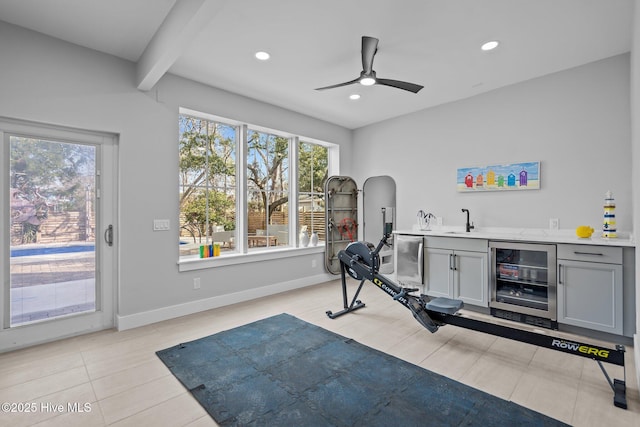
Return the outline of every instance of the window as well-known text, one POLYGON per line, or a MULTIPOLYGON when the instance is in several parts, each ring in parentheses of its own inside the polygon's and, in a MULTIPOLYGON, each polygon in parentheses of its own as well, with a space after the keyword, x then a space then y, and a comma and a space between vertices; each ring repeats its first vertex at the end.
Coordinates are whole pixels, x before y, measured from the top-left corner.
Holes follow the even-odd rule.
POLYGON ((98 147, 89 144, 73 143, 56 140, 9 135, 9 192, 10 224, 8 229, 10 256, 9 288, 10 304, 10 327, 100 310, 96 300, 96 274, 97 268, 95 252, 96 222, 96 176, 98 147))
POLYGON ((238 127, 198 117, 179 115, 180 137, 179 143, 180 203, 180 255, 199 255, 201 245, 220 244, 221 250, 234 251, 236 236, 236 152, 238 127))
POLYGON ((301 142, 297 136, 239 123, 182 108, 179 117, 179 144, 180 256, 182 261, 206 256, 199 252, 210 245, 220 247, 220 255, 245 254, 275 249, 296 248, 298 233, 303 229, 318 233, 320 240, 324 239, 325 222, 324 203, 324 181, 332 175, 331 164, 337 165, 337 145, 306 139, 301 142))
POLYGON ((249 247, 266 247, 289 244, 288 232, 289 184, 289 138, 249 129, 248 134, 247 169, 248 233, 247 238, 249 247))
POLYGON ((301 230, 306 228, 310 236, 313 232, 317 232, 320 240, 324 240, 325 236, 326 225, 324 191, 325 183, 328 177, 328 148, 324 146, 307 142, 300 141, 298 153, 298 195, 299 229, 301 230))

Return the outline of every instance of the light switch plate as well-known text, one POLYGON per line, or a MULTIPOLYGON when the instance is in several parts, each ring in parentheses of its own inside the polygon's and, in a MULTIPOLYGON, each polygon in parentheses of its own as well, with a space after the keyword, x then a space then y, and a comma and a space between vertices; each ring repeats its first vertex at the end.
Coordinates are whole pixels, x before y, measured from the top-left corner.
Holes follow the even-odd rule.
POLYGON ((167 219, 154 219, 153 224, 153 230, 156 231, 168 231, 170 228, 170 221, 167 219))

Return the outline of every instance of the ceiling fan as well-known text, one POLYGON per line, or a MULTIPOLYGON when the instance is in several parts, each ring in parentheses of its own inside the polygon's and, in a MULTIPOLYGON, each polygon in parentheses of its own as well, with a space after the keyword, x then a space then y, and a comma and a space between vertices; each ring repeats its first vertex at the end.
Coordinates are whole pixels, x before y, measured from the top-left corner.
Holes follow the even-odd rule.
POLYGON ((349 85, 357 83, 367 86, 377 84, 401 89, 415 93, 421 90, 423 86, 407 82, 395 80, 378 78, 375 71, 372 69, 374 57, 377 51, 378 39, 373 37, 363 36, 362 39, 362 51, 361 49, 363 70, 359 77, 351 81, 324 87, 316 88, 316 90, 325 90, 349 85))

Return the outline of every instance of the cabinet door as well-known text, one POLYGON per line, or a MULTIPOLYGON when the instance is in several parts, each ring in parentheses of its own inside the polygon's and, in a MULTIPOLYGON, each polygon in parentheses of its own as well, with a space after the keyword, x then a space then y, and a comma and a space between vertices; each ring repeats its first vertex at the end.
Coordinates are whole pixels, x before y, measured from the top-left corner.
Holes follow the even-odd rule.
POLYGON ((454 297, 461 300, 466 304, 488 307, 488 285, 487 281, 488 277, 487 269, 488 265, 488 256, 486 252, 454 251, 455 260, 454 281, 454 297))
POLYGON ((453 276, 452 271, 453 255, 453 251, 441 249, 427 249, 425 250, 424 265, 425 294, 435 297, 444 297, 453 298, 453 276))
POLYGON ((622 265, 617 264, 593 263, 567 260, 558 260, 558 322, 622 335, 623 327, 622 323, 623 319, 622 307, 623 291, 622 265))

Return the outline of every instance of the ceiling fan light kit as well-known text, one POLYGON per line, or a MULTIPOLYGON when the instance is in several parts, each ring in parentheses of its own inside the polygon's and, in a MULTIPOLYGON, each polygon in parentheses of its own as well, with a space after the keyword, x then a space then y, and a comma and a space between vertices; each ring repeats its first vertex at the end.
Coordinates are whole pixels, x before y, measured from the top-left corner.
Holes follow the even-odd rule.
POLYGON ((375 84, 376 82, 375 78, 371 77, 364 77, 360 79, 360 84, 361 84, 365 86, 370 86, 375 84))
POLYGON ((402 81, 387 79, 377 78, 376 74, 372 67, 374 58, 377 51, 378 39, 373 37, 363 36, 362 39, 362 50, 361 50, 363 70, 358 78, 350 81, 329 86, 318 88, 315 90, 325 90, 350 85, 355 83, 359 83, 365 86, 370 86, 376 84, 405 90, 414 93, 419 92, 424 86, 402 81))

